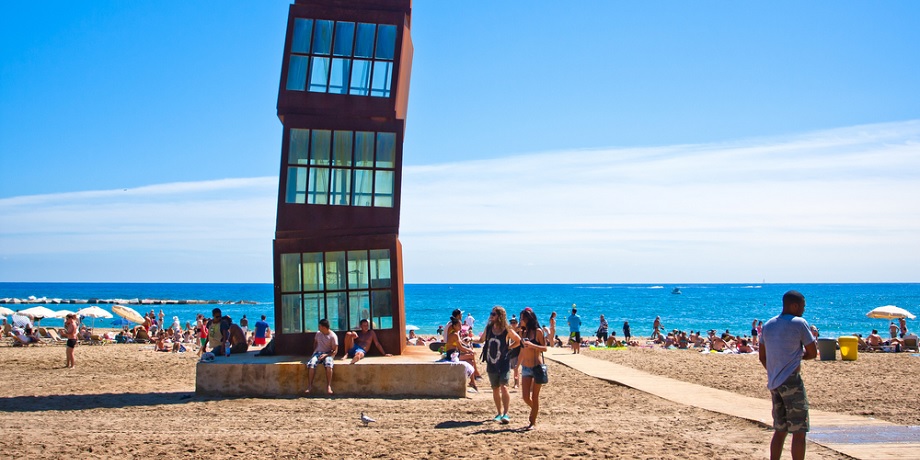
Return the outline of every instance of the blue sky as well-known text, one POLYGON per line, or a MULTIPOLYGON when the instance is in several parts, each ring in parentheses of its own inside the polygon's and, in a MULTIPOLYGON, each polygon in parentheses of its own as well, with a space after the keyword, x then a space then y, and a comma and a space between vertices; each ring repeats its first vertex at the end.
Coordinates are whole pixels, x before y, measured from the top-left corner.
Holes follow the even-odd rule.
MULTIPOLYGON (((920 116, 920 5, 915 2, 772 2, 768 3, 588 1, 561 7, 559 1, 453 2, 415 0, 412 31, 415 47, 406 138, 402 226, 406 282, 797 282, 920 281, 920 116)), ((226 2, 5 2, 0 26, 0 279, 10 281, 114 281, 269 282, 281 130, 275 111, 288 1, 226 2)))

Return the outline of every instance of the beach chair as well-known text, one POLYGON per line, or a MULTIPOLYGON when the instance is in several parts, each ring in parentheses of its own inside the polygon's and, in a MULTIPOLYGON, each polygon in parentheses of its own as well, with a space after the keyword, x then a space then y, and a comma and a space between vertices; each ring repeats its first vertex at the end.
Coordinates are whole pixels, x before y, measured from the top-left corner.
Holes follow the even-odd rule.
POLYGON ((909 351, 920 352, 920 346, 918 346, 918 336, 908 336, 902 339, 902 351, 909 351))
POLYGON ((12 325, 8 323, 3 326, 3 337, 11 337, 12 335, 12 325))
POLYGON ((136 343, 148 343, 153 342, 146 330, 142 328, 137 328, 134 339, 136 343))
POLYGON ((47 331, 49 338, 55 342, 66 342, 66 339, 62 338, 55 329, 48 329, 47 331))
POLYGON ((91 337, 91 344, 96 345, 105 345, 110 342, 109 341, 103 337, 97 334, 92 334, 91 337))
POLYGON ((46 329, 41 326, 38 330, 38 333, 41 338, 51 341, 53 343, 58 343, 64 340, 58 335, 54 329, 46 329))

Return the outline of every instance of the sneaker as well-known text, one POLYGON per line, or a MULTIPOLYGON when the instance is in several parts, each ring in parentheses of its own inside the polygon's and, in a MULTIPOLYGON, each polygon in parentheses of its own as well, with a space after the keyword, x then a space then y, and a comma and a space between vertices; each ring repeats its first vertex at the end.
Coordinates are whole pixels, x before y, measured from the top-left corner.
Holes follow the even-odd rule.
POLYGON ((509 416, 506 414, 501 416, 501 424, 510 424, 510 416, 509 416))
POLYGON ((494 417, 493 421, 498 422, 502 422, 502 416, 503 415, 499 414, 494 417))

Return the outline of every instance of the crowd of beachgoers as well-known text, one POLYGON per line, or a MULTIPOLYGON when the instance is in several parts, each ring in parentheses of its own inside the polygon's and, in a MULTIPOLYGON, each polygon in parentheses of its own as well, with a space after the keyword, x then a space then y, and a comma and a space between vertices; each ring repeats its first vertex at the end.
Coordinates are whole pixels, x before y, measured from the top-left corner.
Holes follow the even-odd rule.
MULTIPOLYGON (((207 349, 208 329, 212 322, 216 322, 225 331, 235 332, 226 340, 235 342, 226 348, 240 350, 244 344, 247 351, 250 346, 264 345, 272 338, 272 332, 264 317, 255 323, 254 329, 249 329, 249 320, 244 314, 237 324, 229 316, 223 315, 214 320, 198 313, 195 324, 188 321, 183 325, 177 316, 173 316, 168 325, 165 313, 161 308, 159 315, 153 310, 143 315, 143 322, 133 326, 124 325, 121 329, 106 329, 97 331, 93 325, 85 323, 86 318, 76 317, 77 330, 76 341, 83 344, 131 343, 152 344, 155 351, 181 353, 192 351, 202 355, 207 349)), ((31 346, 45 344, 63 344, 67 335, 65 328, 40 327, 40 320, 33 323, 32 319, 17 315, 14 323, 8 323, 6 318, 2 318, 2 338, 9 339, 12 346, 31 346)), ((211 351, 227 352, 222 348, 216 351, 213 345, 211 351)))
MULTIPOLYGON (((577 340, 578 346, 593 349, 632 347, 658 347, 668 349, 686 349, 704 352, 747 354, 757 353, 760 345, 759 340, 763 326, 763 320, 753 319, 749 332, 734 333, 727 329, 721 332, 711 328, 707 331, 674 329, 668 331, 664 330, 660 316, 656 317, 652 325, 652 333, 648 336, 642 337, 632 336, 629 321, 624 321, 622 325, 622 335, 618 335, 602 314, 599 319, 600 325, 593 335, 586 336, 579 333, 570 332, 569 336, 560 336, 556 330, 556 315, 554 311, 547 325, 543 326, 544 336, 552 338, 552 347, 560 348, 573 346, 577 340)), ((902 317, 896 321, 892 320, 884 337, 876 328, 865 334, 856 331, 851 335, 857 338, 859 351, 877 351, 892 352, 906 350, 916 350, 917 335, 909 331, 906 320, 902 317)), ((426 346, 444 341, 444 327, 439 325, 436 336, 421 336, 410 330, 406 338, 408 345, 426 346)), ((472 315, 468 315, 461 325, 460 337, 473 348, 480 346, 473 342, 480 335, 474 330, 475 320, 472 315)), ((816 339, 820 338, 820 329, 816 326, 811 324, 811 331, 816 339)), ((512 327, 518 328, 516 317, 510 319, 512 327)), ((567 321, 581 321, 570 318, 567 321)), ((568 331, 572 331, 572 323, 568 331)))

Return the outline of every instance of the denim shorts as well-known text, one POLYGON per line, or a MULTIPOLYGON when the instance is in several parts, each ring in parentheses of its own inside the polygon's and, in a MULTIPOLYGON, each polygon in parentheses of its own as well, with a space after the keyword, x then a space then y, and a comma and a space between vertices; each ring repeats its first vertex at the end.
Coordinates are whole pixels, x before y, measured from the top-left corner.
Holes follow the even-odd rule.
POLYGON ((521 374, 522 378, 533 378, 534 376, 533 367, 521 366, 521 374))

